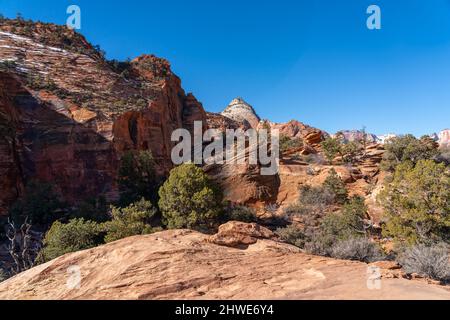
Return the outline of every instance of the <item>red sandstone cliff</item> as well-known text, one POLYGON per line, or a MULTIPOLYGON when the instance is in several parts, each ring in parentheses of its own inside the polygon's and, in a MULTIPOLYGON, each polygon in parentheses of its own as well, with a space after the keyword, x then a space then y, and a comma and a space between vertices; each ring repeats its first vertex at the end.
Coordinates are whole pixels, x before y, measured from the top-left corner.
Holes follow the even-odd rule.
POLYGON ((190 94, 185 94, 179 78, 173 74, 167 61, 150 55, 143 55, 128 63, 109 63, 80 35, 62 26, 47 24, 5 20, 0 26, 0 141, 0 213, 20 195, 26 180, 35 179, 51 182, 66 199, 72 201, 98 194, 104 194, 112 200, 117 196, 115 179, 118 162, 124 151, 132 149, 151 149, 161 172, 167 172, 171 167, 170 155, 172 144, 169 138, 173 130, 182 127, 190 129, 194 120, 203 121, 206 127, 206 114, 201 104, 190 94))

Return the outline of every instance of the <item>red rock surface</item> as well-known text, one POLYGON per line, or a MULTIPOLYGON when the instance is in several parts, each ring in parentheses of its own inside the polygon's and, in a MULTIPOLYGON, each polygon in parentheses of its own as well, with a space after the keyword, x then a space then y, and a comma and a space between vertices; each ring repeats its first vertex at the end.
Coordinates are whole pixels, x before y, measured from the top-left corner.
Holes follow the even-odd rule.
POLYGON ((305 143, 314 147, 317 147, 320 142, 327 136, 327 133, 321 130, 304 124, 296 120, 292 120, 286 123, 270 123, 270 127, 273 129, 278 129, 281 135, 285 135, 291 138, 298 138, 302 139, 305 143))
POLYGON ((222 115, 230 119, 240 123, 244 126, 250 127, 255 129, 259 126, 260 118, 256 113, 252 106, 245 101, 241 98, 234 98, 221 114, 222 115))
MULTIPOLYGON (((449 300, 450 293, 447 287, 430 284, 417 280, 408 280, 386 274, 380 265, 382 275, 380 281, 381 286, 375 290, 368 286, 370 273, 367 264, 359 262, 339 260, 305 254, 293 246, 260 237, 243 248, 239 248, 217 245, 209 241, 210 236, 187 230, 171 230, 149 235, 131 237, 92 249, 68 254, 24 272, 0 284, 0 299, 87 299, 91 300, 102 299, 308 299, 405 299, 436 299, 449 300), (68 267, 78 267, 81 274, 80 288, 67 285, 73 277, 73 273, 68 272, 68 267)), ((254 230, 250 227, 250 235, 254 230)))
POLYGON ((269 239, 273 240, 278 238, 273 232, 266 228, 255 223, 247 223, 236 221, 231 221, 220 226, 218 231, 216 235, 211 236, 208 240, 210 242, 219 245, 238 248, 247 246, 256 243, 260 239, 269 239))
POLYGON ((172 130, 183 127, 191 130, 193 121, 202 121, 206 128, 206 114, 201 104, 190 94, 186 95, 182 88, 180 79, 172 73, 168 61, 149 55, 142 55, 124 67, 128 74, 124 75, 103 60, 83 37, 64 27, 47 24, 36 24, 29 35, 16 25, 15 30, 21 36, 11 33, 11 25, 3 24, 0 28, 0 60, 2 67, 0 74, 0 129, 8 134, 0 136, 0 170, 2 178, 0 185, 0 214, 21 192, 25 182, 34 178, 52 183, 59 192, 69 201, 74 201, 102 193, 112 200, 117 197, 115 178, 119 160, 124 151, 132 149, 145 150, 150 148, 157 162, 160 173, 166 173, 171 167, 170 154, 173 143, 170 141, 172 130), (65 37, 71 37, 72 47, 63 46, 65 37))
POLYGON ((223 132, 224 132, 228 129, 230 129, 234 130, 239 129, 246 130, 250 128, 251 127, 247 124, 240 122, 238 122, 220 114, 219 113, 215 113, 207 112, 207 123, 209 128, 213 128, 218 129, 223 132))

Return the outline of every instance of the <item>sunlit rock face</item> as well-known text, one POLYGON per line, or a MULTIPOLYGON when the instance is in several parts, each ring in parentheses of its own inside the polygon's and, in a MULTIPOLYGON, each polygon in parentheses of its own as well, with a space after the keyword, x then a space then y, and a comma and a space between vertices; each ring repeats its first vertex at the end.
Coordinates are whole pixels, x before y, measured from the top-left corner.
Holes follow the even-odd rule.
POLYGON ((174 144, 171 140, 171 133, 178 128, 192 129, 194 121, 202 121, 206 128, 206 114, 201 104, 190 94, 185 94, 180 80, 171 70, 169 62, 151 55, 143 55, 129 62, 115 65, 107 61, 79 34, 62 26, 40 23, 19 22, 15 20, 5 20, 0 25, 0 160, 0 214, 4 214, 11 203, 21 195, 27 182, 33 179, 51 183, 66 201, 74 202, 102 194, 112 200, 118 197, 116 179, 121 156, 128 150, 151 150, 155 158, 159 172, 164 175, 173 166, 170 155, 174 144))
POLYGON ((220 114, 226 117, 240 123, 248 123, 251 128, 257 128, 258 125, 261 119, 256 113, 252 106, 246 102, 241 98, 237 98, 232 100, 228 107, 220 114))
POLYGON ((230 222, 219 227, 219 232, 213 236, 190 230, 170 230, 147 235, 141 235, 127 238, 81 252, 70 253, 26 271, 0 284, 0 300, 30 300, 37 299, 60 300, 116 300, 133 299, 142 300, 189 299, 219 300, 278 299, 309 299, 313 300, 344 299, 400 299, 448 299, 448 291, 445 287, 416 280, 409 281, 402 279, 403 273, 395 262, 378 262, 371 265, 383 274, 382 286, 378 291, 366 286, 368 265, 362 262, 341 260, 307 254, 296 247, 279 241, 272 231, 258 225, 239 222, 230 222), (68 289, 67 270, 75 265, 82 270, 82 284, 78 290, 68 289))

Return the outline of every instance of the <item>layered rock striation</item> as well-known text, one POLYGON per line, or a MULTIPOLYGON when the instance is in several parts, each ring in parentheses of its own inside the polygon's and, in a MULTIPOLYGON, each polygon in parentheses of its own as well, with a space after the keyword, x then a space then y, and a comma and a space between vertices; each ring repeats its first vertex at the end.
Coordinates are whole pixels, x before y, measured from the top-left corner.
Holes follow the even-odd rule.
POLYGON ((187 230, 174 230, 124 239, 96 248, 68 254, 24 272, 0 284, 0 299, 141 299, 317 299, 448 299, 449 291, 444 287, 415 280, 404 280, 399 272, 389 272, 392 264, 376 264, 381 270, 381 289, 372 291, 368 283, 368 265, 360 262, 338 260, 305 254, 296 247, 275 241, 269 231, 258 226, 229 223, 214 237, 187 230), (81 271, 79 289, 67 285, 70 275, 67 269, 76 265, 81 271))
POLYGON ((143 55, 131 61, 122 63, 104 60, 102 53, 89 44, 82 36, 65 27, 51 24, 22 22, 15 20, 4 20, 0 25, 0 128, 0 171, 2 178, 0 185, 0 210, 4 212, 9 204, 20 195, 26 182, 33 179, 49 182, 69 201, 76 201, 88 196, 103 194, 112 199, 117 197, 116 175, 119 161, 124 152, 131 150, 151 150, 157 162, 159 173, 166 173, 172 166, 170 155, 173 144, 171 137, 172 131, 179 128, 192 129, 194 121, 202 121, 206 128, 206 114, 202 106, 192 94, 186 94, 182 88, 180 79, 172 72, 167 61, 151 55, 143 55))
POLYGON ((230 103, 221 114, 221 115, 240 123, 244 126, 250 127, 256 129, 261 119, 256 113, 252 106, 245 101, 240 97, 232 100, 230 103))

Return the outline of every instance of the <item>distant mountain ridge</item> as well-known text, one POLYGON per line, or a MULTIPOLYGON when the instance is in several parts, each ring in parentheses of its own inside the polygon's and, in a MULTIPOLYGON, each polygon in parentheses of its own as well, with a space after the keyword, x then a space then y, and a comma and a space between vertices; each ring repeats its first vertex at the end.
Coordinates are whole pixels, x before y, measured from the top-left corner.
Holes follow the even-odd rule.
MULTIPOLYGON (((342 130, 331 136, 335 137, 339 135, 343 137, 345 142, 350 142, 363 140, 364 134, 366 135, 366 141, 370 143, 375 143, 384 144, 390 139, 397 137, 399 135, 391 133, 381 135, 377 135, 372 133, 365 133, 361 130, 342 130)), ((442 147, 446 147, 450 146, 450 129, 445 129, 437 133, 433 133, 429 135, 432 139, 436 141, 442 147)))
MULTIPOLYGON (((261 126, 263 122, 269 123, 271 127, 283 125, 286 126, 296 120, 293 120, 289 122, 276 124, 266 120, 262 121, 254 108, 241 97, 237 97, 230 102, 230 103, 221 113, 217 114, 210 113, 207 119, 211 119, 210 123, 220 123, 220 127, 226 127, 235 128, 239 127, 244 128, 252 128, 256 129, 261 126), (225 117, 225 119, 219 117, 221 116, 225 117), (226 121, 227 125, 223 125, 226 121)), ((341 130, 329 136, 335 137, 339 135, 343 138, 345 142, 361 141, 364 137, 368 143, 374 143, 385 144, 388 140, 399 136, 398 134, 390 133, 379 135, 354 129, 352 130, 341 130)), ((440 132, 428 135, 441 145, 441 147, 446 147, 450 146, 450 129, 445 129, 440 132)), ((329 135, 324 131, 322 131, 324 137, 329 135)))

